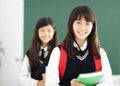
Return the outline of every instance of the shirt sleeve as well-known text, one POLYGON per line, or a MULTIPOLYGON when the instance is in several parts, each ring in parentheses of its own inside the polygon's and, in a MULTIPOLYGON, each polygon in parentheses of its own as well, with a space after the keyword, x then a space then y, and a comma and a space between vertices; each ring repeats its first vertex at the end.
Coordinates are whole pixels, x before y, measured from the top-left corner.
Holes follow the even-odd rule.
POLYGON ((100 48, 101 59, 102 63, 102 70, 104 75, 100 82, 97 86, 113 86, 112 76, 112 72, 108 58, 106 53, 104 49, 102 48, 100 48))
POLYGON ((46 75, 45 86, 59 86, 59 81, 60 83, 59 78, 59 72, 58 68, 60 55, 60 49, 57 47, 55 47, 52 52, 50 58, 46 72, 46 75))
POLYGON ((29 62, 27 55, 25 55, 25 57, 20 71, 19 76, 20 82, 22 86, 37 86, 37 81, 39 80, 36 80, 32 78, 31 79, 31 75, 30 68, 31 70, 29 62))

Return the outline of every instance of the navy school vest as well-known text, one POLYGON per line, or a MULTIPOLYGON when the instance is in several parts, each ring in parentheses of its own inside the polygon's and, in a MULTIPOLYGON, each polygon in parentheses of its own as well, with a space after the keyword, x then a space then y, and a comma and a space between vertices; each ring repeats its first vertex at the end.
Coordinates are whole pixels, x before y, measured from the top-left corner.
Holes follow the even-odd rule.
MULTIPOLYGON (((64 75, 66 67, 68 57, 66 51, 62 48, 64 47, 60 46, 60 57, 58 69, 59 69, 59 76, 62 78, 64 75)), ((95 67, 96 71, 98 71, 102 70, 101 58, 97 58, 94 54, 93 58, 94 58, 95 67)), ((93 54, 96 53, 96 52, 93 48, 92 51, 93 54)))

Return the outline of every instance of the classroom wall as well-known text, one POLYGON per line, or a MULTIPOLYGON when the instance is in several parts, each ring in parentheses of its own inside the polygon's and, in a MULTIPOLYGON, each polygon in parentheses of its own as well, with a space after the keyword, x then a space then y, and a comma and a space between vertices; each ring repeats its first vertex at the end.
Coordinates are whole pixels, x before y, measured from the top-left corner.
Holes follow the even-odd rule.
POLYGON ((24 17, 24 53, 28 50, 31 42, 32 36, 33 38, 33 33, 35 25, 39 18, 43 17, 44 16, 49 16, 53 18, 56 25, 59 36, 60 42, 64 39, 66 33, 67 27, 67 23, 68 17, 70 13, 73 8, 79 5, 87 5, 91 7, 96 15, 97 19, 98 27, 98 32, 100 40, 102 47, 104 47, 108 55, 109 60, 112 68, 113 74, 120 74, 120 66, 119 68, 120 62, 120 41, 118 37, 120 36, 119 34, 120 28, 119 30, 120 24, 119 22, 120 18, 120 10, 119 12, 120 4, 119 6, 120 0, 25 0, 24 17))
POLYGON ((23 17, 24 7, 24 0, 0 0, 0 86, 20 86, 19 78, 19 74, 21 66, 23 59, 23 25, 24 21, 23 17))

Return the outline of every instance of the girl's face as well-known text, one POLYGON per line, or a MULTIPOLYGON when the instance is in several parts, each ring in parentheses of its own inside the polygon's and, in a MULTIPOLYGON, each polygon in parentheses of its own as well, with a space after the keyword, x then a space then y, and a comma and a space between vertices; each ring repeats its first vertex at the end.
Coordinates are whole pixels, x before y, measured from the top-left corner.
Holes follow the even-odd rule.
POLYGON ((87 22, 83 16, 82 15, 81 20, 75 20, 73 23, 73 29, 75 37, 75 40, 81 42, 79 41, 83 41, 84 42, 87 38, 91 32, 93 24, 91 23, 93 22, 87 22))
POLYGON ((54 31, 55 32, 53 27, 50 25, 46 25, 48 26, 44 26, 40 28, 39 27, 38 34, 40 41, 41 39, 42 45, 42 46, 46 46, 47 45, 49 41, 51 41, 54 35, 54 31))

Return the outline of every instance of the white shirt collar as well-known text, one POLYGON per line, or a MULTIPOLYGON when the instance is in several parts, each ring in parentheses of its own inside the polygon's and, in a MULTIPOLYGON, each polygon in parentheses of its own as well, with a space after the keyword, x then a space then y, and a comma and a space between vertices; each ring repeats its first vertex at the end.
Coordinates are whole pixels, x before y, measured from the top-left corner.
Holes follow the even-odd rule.
POLYGON ((48 46, 45 46, 44 48, 42 45, 40 49, 44 49, 45 53, 48 49, 48 46))
MULTIPOLYGON (((80 48, 83 52, 86 48, 88 43, 87 40, 86 40, 82 46, 80 48)), ((75 41, 73 43, 74 47, 76 47, 79 51, 79 47, 75 41)))

